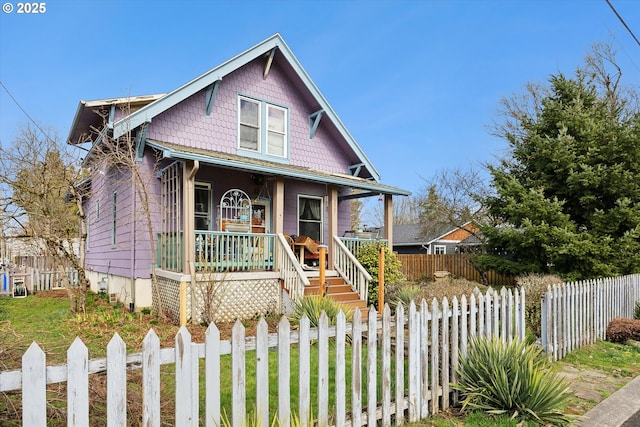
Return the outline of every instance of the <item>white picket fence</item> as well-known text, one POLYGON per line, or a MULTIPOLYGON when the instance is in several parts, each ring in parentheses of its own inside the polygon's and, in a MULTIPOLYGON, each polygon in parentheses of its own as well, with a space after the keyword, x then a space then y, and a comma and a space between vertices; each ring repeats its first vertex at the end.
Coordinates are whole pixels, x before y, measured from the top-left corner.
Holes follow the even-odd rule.
POLYGON ((4 282, 0 283, 0 293, 11 294, 13 286, 18 284, 26 286, 29 294, 41 291, 64 288, 68 282, 73 287, 78 286, 78 271, 68 267, 63 273, 59 270, 40 270, 29 267, 23 268, 10 269, 6 272, 7 276, 6 285, 4 282))
POLYGON ((144 340, 142 353, 126 355, 126 345, 116 332, 107 347, 106 358, 89 360, 87 347, 77 338, 67 351, 67 365, 47 366, 44 352, 34 342, 24 354, 21 370, 0 372, 0 392, 22 390, 22 426, 45 426, 47 422, 47 384, 67 382, 67 426, 86 426, 90 424, 89 375, 106 371, 107 379, 106 415, 101 418, 109 426, 139 425, 160 427, 161 421, 178 426, 219 426, 224 424, 221 405, 221 357, 231 357, 232 406, 226 409, 233 426, 243 426, 254 409, 260 425, 270 425, 275 416, 281 425, 290 426, 291 414, 305 427, 313 416, 319 425, 354 426, 414 422, 446 409, 457 397, 451 385, 457 382, 456 370, 460 354, 465 355, 469 339, 474 335, 500 337, 504 341, 524 339, 525 327, 524 312, 525 294, 503 290, 499 293, 492 291, 459 299, 423 302, 417 307, 412 301, 407 312, 400 305, 394 316, 386 305, 381 317, 372 308, 364 320, 358 310, 349 324, 341 313, 335 326, 330 326, 324 314, 318 328, 311 328, 305 317, 293 331, 286 316, 281 319, 276 334, 269 334, 264 318, 258 325, 256 337, 246 337, 242 323, 234 324, 232 340, 222 341, 217 326, 209 325, 204 343, 193 343, 187 329, 182 327, 176 336, 174 348, 161 349, 158 336, 151 329, 144 340), (161 420, 161 364, 175 364, 175 396, 175 420, 161 420), (127 420, 127 370, 142 368, 142 420, 127 420), (247 408, 247 375, 246 370, 247 354, 254 351, 256 364, 255 383, 256 408, 247 408), (291 394, 291 347, 297 344, 298 356, 298 394, 291 394), (277 396, 269 395, 269 357, 277 357, 277 396), (311 380, 312 352, 317 352, 317 380, 311 380), (318 400, 312 406, 310 390, 316 385, 318 400), (269 399, 276 399, 277 412, 269 413, 269 399), (205 397, 200 400, 200 381, 204 381, 205 397), (351 364, 351 376, 347 380, 346 365, 351 364), (329 398, 330 380, 336 395, 329 398), (200 359, 204 359, 204 372, 200 372, 200 359), (347 344, 351 350, 351 356, 347 357, 347 344), (405 363, 408 370, 405 383, 405 363))
POLYGON ((640 275, 636 274, 626 276, 560 284, 550 286, 544 295, 541 303, 542 313, 542 345, 549 358, 555 361, 563 358, 571 351, 606 338, 606 329, 609 322, 616 317, 633 318, 633 312, 636 301, 640 300, 640 275))

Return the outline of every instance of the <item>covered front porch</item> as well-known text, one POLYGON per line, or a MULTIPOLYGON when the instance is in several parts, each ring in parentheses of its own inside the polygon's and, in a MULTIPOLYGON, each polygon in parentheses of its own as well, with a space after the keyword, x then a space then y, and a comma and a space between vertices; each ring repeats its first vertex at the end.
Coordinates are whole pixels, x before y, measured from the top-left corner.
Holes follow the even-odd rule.
POLYGON ((220 307, 234 300, 233 305, 241 307, 243 312, 230 311, 233 318, 271 311, 285 312, 292 302, 304 296, 305 288, 310 286, 309 276, 317 272, 321 263, 317 248, 324 247, 326 274, 342 278, 363 301, 367 301, 370 276, 354 256, 356 246, 377 240, 347 235, 346 231, 350 226, 349 209, 350 199, 383 194, 386 234, 378 239, 387 242, 392 239, 392 192, 380 193, 385 187, 368 181, 346 176, 335 182, 325 182, 298 179, 294 176, 257 174, 256 170, 231 170, 189 159, 179 159, 165 165, 158 174, 161 184, 161 226, 156 245, 156 274, 163 289, 161 296, 163 307, 173 306, 172 312, 196 322, 201 316, 202 308, 188 309, 207 303, 203 300, 215 300, 220 307), (204 297, 211 282, 218 282, 214 296, 204 297), (362 191, 372 184, 377 191, 362 191), (186 298, 191 301, 184 307, 186 298), (181 301, 178 308, 175 301, 181 301))

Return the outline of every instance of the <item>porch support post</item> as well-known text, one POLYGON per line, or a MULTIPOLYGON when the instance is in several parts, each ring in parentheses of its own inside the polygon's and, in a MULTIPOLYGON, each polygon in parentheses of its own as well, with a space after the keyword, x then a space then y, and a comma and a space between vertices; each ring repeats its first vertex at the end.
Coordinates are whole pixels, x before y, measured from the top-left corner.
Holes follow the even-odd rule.
POLYGON ((383 237, 387 240, 389 249, 392 250, 393 248, 393 223, 392 194, 384 194, 384 235, 383 237))
POLYGON ((329 256, 328 259, 328 270, 334 270, 334 261, 333 256, 335 253, 335 243, 333 238, 338 235, 338 188, 334 185, 328 185, 328 239, 327 243, 329 256))
POLYGON ((273 219, 274 231, 276 234, 280 233, 284 233, 284 181, 282 177, 278 177, 274 182, 273 191, 273 219))
POLYGON ((195 243, 194 204, 195 177, 199 167, 199 163, 192 161, 185 161, 183 164, 183 238, 183 256, 184 262, 183 269, 183 273, 189 275, 194 273, 195 247, 195 243))

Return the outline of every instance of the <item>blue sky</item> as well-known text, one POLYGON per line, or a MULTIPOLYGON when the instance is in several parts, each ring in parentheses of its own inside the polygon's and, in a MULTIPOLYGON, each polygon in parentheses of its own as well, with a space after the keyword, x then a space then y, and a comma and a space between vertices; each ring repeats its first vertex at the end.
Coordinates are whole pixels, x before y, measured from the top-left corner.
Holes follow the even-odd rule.
MULTIPOLYGON (((544 1, 330 1, 66 1, 45 1, 46 12, 37 14, 0 13, 0 80, 24 109, 41 127, 65 140, 79 101, 168 92, 279 31, 298 59, 382 175, 382 182, 417 192, 435 172, 493 160, 503 152, 506 143, 490 134, 489 125, 498 118, 499 99, 523 92, 526 82, 542 82, 559 71, 571 75, 595 42, 609 42, 616 48, 626 83, 640 85, 640 49, 604 0, 544 1)), ((29 120, 0 86, 0 142, 7 147, 29 120)), ((640 1, 610 0, 634 32, 640 37, 640 1)), ((8 1, 16 9, 19 3, 8 1)))

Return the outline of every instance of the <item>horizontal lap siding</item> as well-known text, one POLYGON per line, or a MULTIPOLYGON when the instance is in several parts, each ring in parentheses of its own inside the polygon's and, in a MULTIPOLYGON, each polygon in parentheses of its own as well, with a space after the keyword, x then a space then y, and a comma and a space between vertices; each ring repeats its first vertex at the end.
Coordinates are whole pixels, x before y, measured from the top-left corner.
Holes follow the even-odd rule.
MULTIPOLYGON (((132 245, 135 240, 135 255, 134 276, 145 278, 150 277, 150 267, 152 260, 147 224, 140 195, 136 203, 136 211, 133 213, 133 202, 132 187, 129 171, 119 173, 109 175, 110 181, 105 181, 104 176, 99 173, 95 174, 92 184, 92 194, 85 206, 88 215, 89 239, 86 260, 87 268, 91 268, 95 271, 129 277, 132 273, 132 245), (111 242, 112 230, 112 193, 117 191, 116 212, 116 245, 112 246, 111 242), (96 204, 99 200, 99 217, 97 219, 96 204), (135 235, 132 235, 132 225, 135 235)), ((156 179, 149 179, 147 187, 150 199, 150 209, 155 230, 159 229, 159 217, 160 209, 159 196, 160 188, 156 179)), ((143 175, 153 177, 152 163, 154 159, 150 151, 147 151, 144 162, 138 164, 143 175)))

